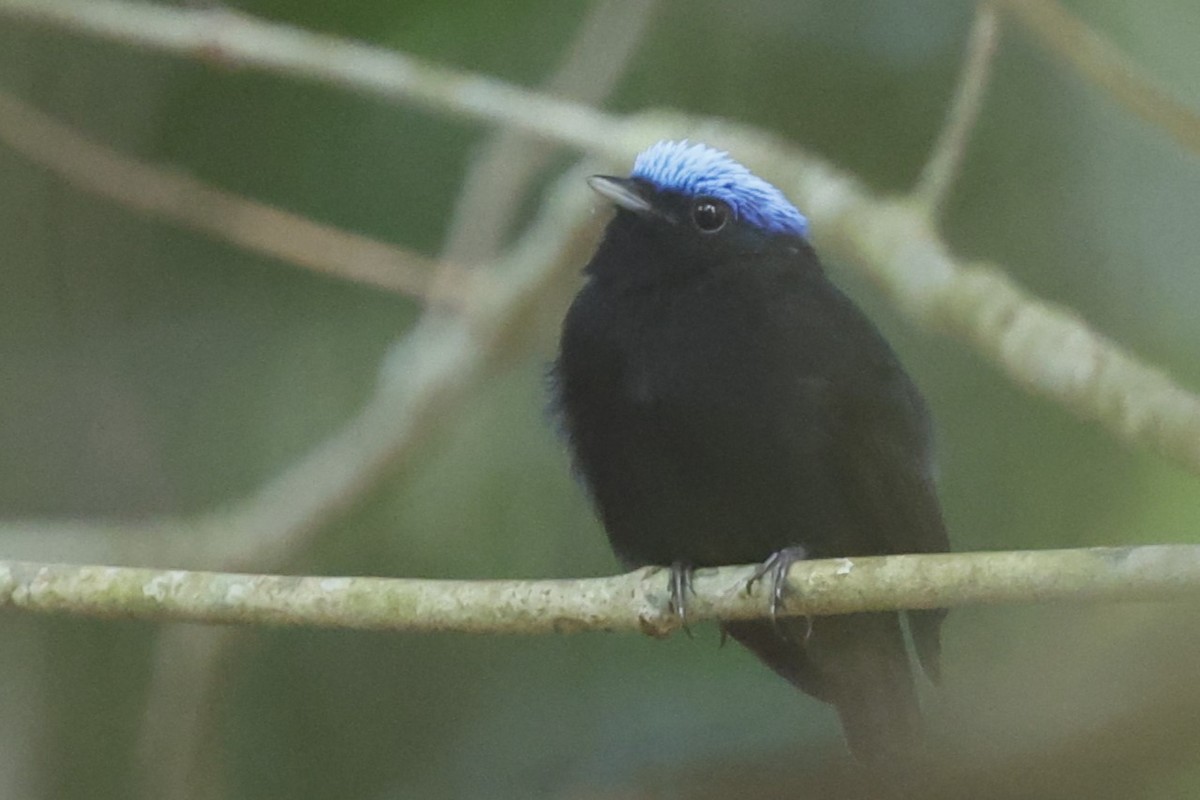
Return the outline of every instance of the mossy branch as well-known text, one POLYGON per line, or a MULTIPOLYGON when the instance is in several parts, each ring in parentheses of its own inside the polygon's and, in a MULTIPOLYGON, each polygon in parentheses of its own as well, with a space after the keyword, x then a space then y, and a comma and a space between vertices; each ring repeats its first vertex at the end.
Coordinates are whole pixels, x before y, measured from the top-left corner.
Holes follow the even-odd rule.
MULTIPOLYGON (((611 577, 570 580, 432 580, 367 577, 302 577, 0 561, 0 608, 90 617, 250 625, 280 625, 316 628, 491 634, 531 634, 627 630, 665 636, 681 624, 671 607, 667 570, 649 568, 611 577)), ((1170 545, 1116 548, 912 555, 814 560, 792 566, 784 614, 817 615, 885 610, 1059 601, 1119 601, 1200 598, 1200 546, 1170 545)), ((766 588, 761 580, 746 588, 755 566, 734 566, 697 571, 687 603, 688 621, 761 618, 767 615, 766 588)))

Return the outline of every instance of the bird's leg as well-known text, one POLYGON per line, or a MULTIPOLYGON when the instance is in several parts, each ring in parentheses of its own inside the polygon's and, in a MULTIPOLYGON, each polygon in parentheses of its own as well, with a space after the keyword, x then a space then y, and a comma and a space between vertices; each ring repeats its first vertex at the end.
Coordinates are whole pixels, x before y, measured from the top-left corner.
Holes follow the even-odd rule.
MULTIPOLYGON (((746 583, 747 593, 751 590, 754 583, 770 577, 770 616, 772 624, 780 635, 787 639, 786 630, 778 625, 778 612, 788 590, 787 576, 791 566, 797 562, 807 558, 807 551, 803 546, 797 545, 777 550, 760 566, 746 583)), ((806 641, 811 634, 812 626, 811 618, 808 618, 808 626, 805 636, 806 641)))
POLYGON ((683 630, 690 638, 692 634, 687 620, 686 595, 692 592, 692 581, 694 569, 691 565, 681 561, 671 563, 670 570, 670 578, 669 601, 670 608, 677 617, 683 630))

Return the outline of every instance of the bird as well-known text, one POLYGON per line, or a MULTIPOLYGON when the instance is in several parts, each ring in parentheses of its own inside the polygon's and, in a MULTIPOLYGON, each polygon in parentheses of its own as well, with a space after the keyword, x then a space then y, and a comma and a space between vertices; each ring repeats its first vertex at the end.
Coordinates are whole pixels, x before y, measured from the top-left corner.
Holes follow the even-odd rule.
MULTIPOLYGON (((627 568, 654 566, 672 569, 673 602, 682 612, 692 570, 731 564, 763 564, 756 576, 772 580, 772 618, 721 623, 721 630, 801 691, 835 707, 851 755, 870 764, 899 758, 921 740, 923 725, 916 680, 900 612, 873 612, 815 617, 774 617, 788 567, 796 560, 949 551, 950 545, 936 489, 931 419, 922 395, 879 330, 827 276, 809 238, 809 221, 781 192, 720 149, 684 139, 659 141, 636 156, 629 177, 591 176, 588 185, 615 208, 562 323, 557 357, 551 367, 552 400, 576 473, 589 495, 616 557, 627 568)), ((934 684, 940 675, 942 608, 903 613, 921 669, 934 684)))

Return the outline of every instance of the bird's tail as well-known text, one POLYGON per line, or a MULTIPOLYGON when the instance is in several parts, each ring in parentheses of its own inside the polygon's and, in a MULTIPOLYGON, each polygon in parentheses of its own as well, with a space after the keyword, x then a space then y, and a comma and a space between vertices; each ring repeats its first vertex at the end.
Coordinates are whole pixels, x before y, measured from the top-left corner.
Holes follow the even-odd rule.
POLYGON ((807 620, 802 618, 779 620, 777 625, 767 622, 728 623, 724 626, 729 635, 755 653, 764 663, 805 692, 833 705, 839 715, 849 749, 861 762, 879 764, 897 760, 920 746, 922 723, 916 688, 899 615, 889 612, 828 616, 807 620))

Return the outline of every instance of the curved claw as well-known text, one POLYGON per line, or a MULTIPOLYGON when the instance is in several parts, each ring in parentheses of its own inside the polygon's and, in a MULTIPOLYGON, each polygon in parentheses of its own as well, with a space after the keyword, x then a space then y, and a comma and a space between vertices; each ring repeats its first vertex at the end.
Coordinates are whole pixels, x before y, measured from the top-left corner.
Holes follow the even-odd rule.
POLYGON ((687 620, 686 595, 693 591, 692 584, 693 568, 684 562, 676 561, 670 567, 670 607, 676 615, 684 632, 691 638, 692 634, 687 620))
MULTIPOLYGON (((803 546, 796 545, 776 551, 760 566, 746 583, 746 590, 750 591, 754 583, 770 577, 770 602, 769 609, 771 622, 780 636, 787 638, 786 630, 780 627, 778 621, 778 612, 789 588, 786 579, 791 566, 796 562, 807 558, 807 552, 803 546)), ((805 637, 806 642, 813 628, 811 618, 807 618, 808 622, 805 637)))

